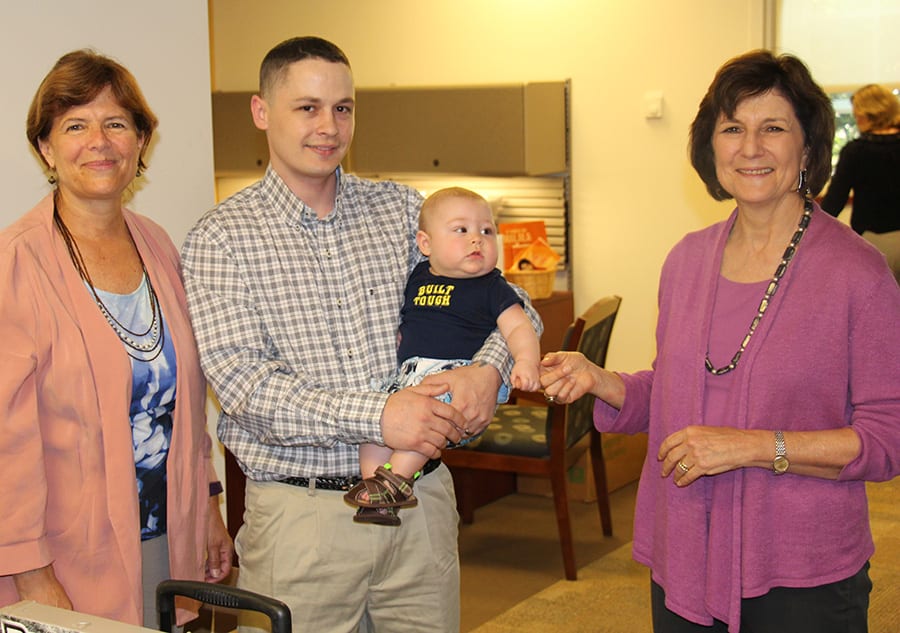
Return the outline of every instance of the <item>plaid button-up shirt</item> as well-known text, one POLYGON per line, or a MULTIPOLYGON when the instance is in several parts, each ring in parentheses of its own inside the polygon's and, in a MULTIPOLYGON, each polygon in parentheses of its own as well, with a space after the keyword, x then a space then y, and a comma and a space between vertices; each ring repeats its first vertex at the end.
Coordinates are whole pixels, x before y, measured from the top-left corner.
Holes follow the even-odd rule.
MULTIPOLYGON (((383 442, 379 421, 388 396, 371 390, 371 380, 386 377, 396 366, 396 336, 407 273, 422 259, 415 242, 422 196, 412 188, 392 182, 373 182, 339 172, 334 210, 324 220, 294 195, 270 166, 264 178, 226 200, 205 215, 189 233, 182 254, 188 302, 204 370, 222 408, 217 435, 234 454, 248 478, 263 481, 287 477, 346 476, 359 474, 358 443, 383 442)), ((495 366, 507 380, 511 364, 503 338, 495 331, 475 358, 495 366)), ((540 322, 529 305, 531 320, 540 322)))

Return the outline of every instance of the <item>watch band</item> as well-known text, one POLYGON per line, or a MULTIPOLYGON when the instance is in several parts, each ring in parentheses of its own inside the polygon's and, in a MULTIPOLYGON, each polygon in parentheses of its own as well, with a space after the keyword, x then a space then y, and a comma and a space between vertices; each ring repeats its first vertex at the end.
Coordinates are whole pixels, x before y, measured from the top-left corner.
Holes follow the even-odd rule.
POLYGON ((776 475, 781 475, 788 471, 789 465, 790 465, 786 455, 786 448, 783 433, 780 429, 774 432, 775 438, 775 456, 773 462, 773 470, 776 475))

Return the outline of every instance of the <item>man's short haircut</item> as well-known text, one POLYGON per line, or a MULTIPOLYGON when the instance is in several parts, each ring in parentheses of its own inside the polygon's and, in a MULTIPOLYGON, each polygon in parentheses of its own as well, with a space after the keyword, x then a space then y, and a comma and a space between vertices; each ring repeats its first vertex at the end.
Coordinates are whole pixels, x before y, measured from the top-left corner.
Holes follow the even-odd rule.
POLYGON ((350 63, 347 57, 339 47, 323 38, 312 36, 290 38, 278 44, 268 52, 261 64, 259 78, 259 93, 263 98, 267 97, 282 78, 288 66, 296 62, 308 59, 319 59, 335 63, 340 63, 350 67, 350 63))

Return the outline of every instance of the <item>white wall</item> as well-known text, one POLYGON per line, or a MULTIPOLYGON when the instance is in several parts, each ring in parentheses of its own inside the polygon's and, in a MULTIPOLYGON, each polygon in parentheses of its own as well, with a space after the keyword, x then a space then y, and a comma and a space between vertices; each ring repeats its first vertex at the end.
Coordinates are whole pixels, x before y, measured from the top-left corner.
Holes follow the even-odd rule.
POLYGON ((647 367, 655 353, 656 293, 659 269, 666 252, 684 233, 725 217, 731 206, 711 201, 686 159, 687 130, 701 98, 719 65, 731 56, 763 45, 764 0, 631 0, 624 2, 613 0, 406 0, 305 2, 270 0, 262 5, 235 0, 212 0, 214 87, 219 90, 256 90, 259 61, 273 45, 291 36, 314 34, 333 40, 350 56, 357 86, 467 84, 572 79, 572 169, 574 292, 578 311, 597 297, 614 292, 624 297, 608 360, 609 367, 629 371, 647 367), (642 109, 643 94, 654 89, 664 93, 664 118, 646 121, 642 109))
POLYGON ((870 83, 898 84, 900 79, 900 3, 896 0, 780 0, 778 23, 778 45, 780 50, 798 55, 806 62, 818 82, 824 86, 860 86, 870 83))
MULTIPOLYGON (((129 206, 163 224, 178 246, 196 218, 213 204, 214 196, 210 93, 210 75, 207 7, 204 2, 173 0, 136 3, 117 0, 31 0, 4 4, 0 56, 4 86, 0 95, 0 187, 3 192, 0 226, 7 225, 34 206, 50 189, 25 137, 25 119, 32 97, 43 77, 61 55, 73 49, 89 47, 117 59, 134 74, 161 123, 148 155, 148 170, 129 206)), ((216 465, 221 468, 221 455, 216 465)))

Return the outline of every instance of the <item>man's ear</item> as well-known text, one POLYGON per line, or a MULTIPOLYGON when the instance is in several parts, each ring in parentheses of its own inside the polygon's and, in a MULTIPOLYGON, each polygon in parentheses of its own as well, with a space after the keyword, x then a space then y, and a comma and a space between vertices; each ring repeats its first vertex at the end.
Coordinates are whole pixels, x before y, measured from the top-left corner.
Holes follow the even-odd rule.
POLYGON ((251 113, 254 124, 260 130, 268 130, 268 104, 261 96, 254 94, 251 98, 250 105, 251 113))
POLYGON ((421 230, 419 230, 416 235, 416 242, 418 247, 422 254, 426 256, 430 256, 431 247, 430 246, 430 239, 427 233, 421 230))

